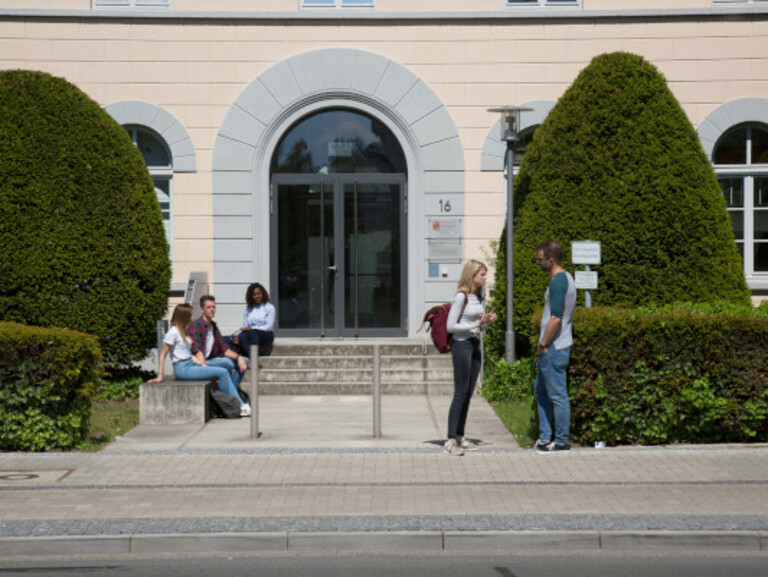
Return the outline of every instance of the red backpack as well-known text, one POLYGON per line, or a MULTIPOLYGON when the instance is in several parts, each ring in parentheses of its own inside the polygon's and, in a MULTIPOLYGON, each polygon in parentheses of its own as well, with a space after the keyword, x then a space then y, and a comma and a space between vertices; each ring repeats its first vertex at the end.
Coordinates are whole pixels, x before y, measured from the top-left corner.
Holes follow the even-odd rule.
MULTIPOLYGON (((447 353, 451 351, 453 335, 447 332, 447 320, 451 307, 451 303, 434 306, 425 313, 422 323, 422 327, 416 332, 420 332, 423 329, 425 324, 428 324, 427 332, 429 332, 434 345, 440 353, 447 353)), ((458 319, 461 319, 468 301, 468 293, 464 291, 460 291, 465 297, 465 302, 458 319)))

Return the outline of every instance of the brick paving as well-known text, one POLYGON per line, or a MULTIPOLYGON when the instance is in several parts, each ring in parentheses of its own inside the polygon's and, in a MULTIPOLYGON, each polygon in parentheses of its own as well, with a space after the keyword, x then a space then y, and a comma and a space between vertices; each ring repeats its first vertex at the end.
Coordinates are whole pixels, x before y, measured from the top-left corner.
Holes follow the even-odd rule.
MULTIPOLYGON (((0 454, 0 538, 164 534, 311 532, 490 531, 768 531, 768 445, 751 445, 596 449, 580 447, 566 454, 540 455, 521 449, 502 431, 486 403, 476 400, 470 417, 486 446, 463 457, 446 457, 441 450, 439 425, 427 417, 401 425, 390 419, 385 439, 334 439, 333 428, 326 432, 332 441, 265 431, 261 440, 249 439, 249 421, 214 421, 198 429, 153 429, 147 441, 142 427, 100 453, 0 454)), ((353 401, 339 404, 336 419, 355 409, 353 401)), ((446 409, 446 399, 430 400, 437 415, 446 409)), ((403 398, 402 415, 414 404, 414 398, 403 398)), ((293 430, 301 432, 301 422, 293 421, 293 430)), ((291 430, 290 418, 285 420, 285 431, 291 430)))

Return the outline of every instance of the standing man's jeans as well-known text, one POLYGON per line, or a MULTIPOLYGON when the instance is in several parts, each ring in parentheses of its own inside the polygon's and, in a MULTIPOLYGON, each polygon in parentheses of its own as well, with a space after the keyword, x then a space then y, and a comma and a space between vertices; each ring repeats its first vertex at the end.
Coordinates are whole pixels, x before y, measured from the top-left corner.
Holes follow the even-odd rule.
POLYGON ((219 357, 207 360, 208 366, 198 366, 190 359, 180 361, 174 364, 174 371, 175 377, 179 380, 211 380, 216 379, 218 388, 223 392, 238 399, 244 404, 245 402, 239 395, 237 390, 241 377, 233 360, 223 357, 219 357), (234 374, 230 373, 234 367, 234 374))
POLYGON ((559 444, 569 444, 570 408, 566 380, 567 369, 569 365, 570 346, 559 350, 550 345, 546 353, 539 356, 537 364, 537 372, 534 388, 534 394, 536 399, 539 423, 539 439, 545 441, 553 440, 559 444))
POLYGON ((464 436, 464 432, 470 401, 474 392, 476 382, 480 372, 481 358, 480 341, 476 338, 465 340, 453 340, 451 352, 454 372, 454 396, 449 410, 447 438, 454 439, 464 436))

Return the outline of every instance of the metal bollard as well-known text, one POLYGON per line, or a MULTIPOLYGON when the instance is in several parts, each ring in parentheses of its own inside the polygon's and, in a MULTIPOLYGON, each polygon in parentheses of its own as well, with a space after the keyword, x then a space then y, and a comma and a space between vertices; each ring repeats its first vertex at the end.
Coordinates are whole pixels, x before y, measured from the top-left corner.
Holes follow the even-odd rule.
POLYGON ((259 435, 258 419, 259 411, 258 381, 259 379, 259 354, 257 345, 251 345, 250 365, 251 373, 251 407, 252 411, 251 420, 251 433, 250 435, 252 439, 258 439, 259 435))
POLYGON ((382 436, 381 429, 381 379, 380 370, 381 364, 380 345, 376 344, 373 347, 373 434, 374 438, 379 438, 382 436))

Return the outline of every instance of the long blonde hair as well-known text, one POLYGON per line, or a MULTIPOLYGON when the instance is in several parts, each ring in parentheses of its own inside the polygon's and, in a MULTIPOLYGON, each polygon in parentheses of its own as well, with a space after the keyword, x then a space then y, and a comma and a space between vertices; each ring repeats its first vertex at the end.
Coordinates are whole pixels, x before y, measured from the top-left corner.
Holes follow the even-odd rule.
POLYGON ((470 259, 466 263, 462 272, 458 285, 458 290, 476 294, 482 301, 483 297, 483 287, 475 287, 473 282, 476 275, 480 270, 488 270, 487 266, 482 262, 474 259, 470 259))
POLYGON ((189 342, 189 339, 187 330, 192 318, 192 309, 191 305, 185 304, 180 304, 175 307, 171 320, 171 325, 177 328, 185 343, 189 342))

